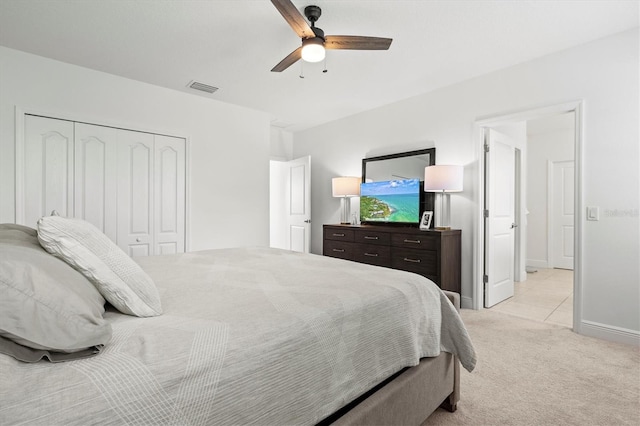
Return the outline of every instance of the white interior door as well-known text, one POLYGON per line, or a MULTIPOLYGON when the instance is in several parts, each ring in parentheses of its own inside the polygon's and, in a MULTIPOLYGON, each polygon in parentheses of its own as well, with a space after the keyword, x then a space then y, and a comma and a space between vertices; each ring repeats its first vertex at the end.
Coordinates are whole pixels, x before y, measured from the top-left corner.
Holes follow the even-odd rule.
POLYGON ((74 167, 75 171, 74 206, 74 217, 83 219, 93 224, 115 242, 117 238, 117 216, 115 208, 117 200, 116 180, 112 177, 117 175, 117 148, 118 130, 113 128, 81 123, 75 123, 75 158, 74 167))
POLYGON ((515 218, 515 143, 505 135, 499 133, 492 129, 488 129, 485 134, 486 153, 485 158, 485 261, 485 307, 490 307, 514 295, 514 264, 515 242, 514 238, 515 218))
POLYGON ((50 215, 52 210, 56 210, 61 216, 72 216, 74 203, 73 196, 74 186, 73 169, 74 153, 74 123, 69 121, 26 115, 24 127, 24 162, 18 167, 24 172, 20 174, 23 181, 22 190, 16 193, 23 200, 16 203, 22 207, 22 212, 17 212, 17 222, 31 227, 36 227, 36 223, 41 217, 50 215))
POLYGON ((553 179, 551 216, 552 242, 552 257, 553 267, 573 270, 574 246, 574 160, 564 161, 553 162, 553 179))
POLYGON ((285 199, 287 207, 287 223, 286 232, 290 250, 307 253, 310 252, 311 199, 310 194, 310 174, 311 160, 310 156, 306 156, 287 162, 287 189, 285 199))
POLYGON ((154 188, 154 200, 155 230, 154 234, 155 248, 152 254, 172 254, 184 252, 185 244, 185 139, 161 135, 154 135, 154 153, 155 157, 154 166, 155 171, 154 188))
POLYGON ((154 154, 154 136, 148 133, 120 130, 118 135, 119 139, 117 148, 118 152, 117 199, 118 231, 117 244, 131 256, 147 256, 153 253, 154 242, 153 237, 153 205, 152 196, 154 192, 153 166, 154 154))

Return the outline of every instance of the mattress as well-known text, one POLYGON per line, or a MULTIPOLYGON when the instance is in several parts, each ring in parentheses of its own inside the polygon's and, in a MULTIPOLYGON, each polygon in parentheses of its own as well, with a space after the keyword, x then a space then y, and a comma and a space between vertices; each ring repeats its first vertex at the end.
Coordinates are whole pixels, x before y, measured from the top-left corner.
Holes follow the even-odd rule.
POLYGON ((319 256, 265 248, 237 248, 136 259, 158 285, 164 312, 160 317, 139 318, 108 310, 106 317, 113 327, 113 337, 100 354, 91 358, 55 364, 44 361, 29 365, 0 354, 0 424, 103 424, 178 424, 182 425, 283 424, 315 424, 403 367, 418 365, 420 358, 438 356, 442 350, 457 355, 465 369, 473 370, 476 354, 463 324, 454 307, 434 283, 415 274, 319 256))

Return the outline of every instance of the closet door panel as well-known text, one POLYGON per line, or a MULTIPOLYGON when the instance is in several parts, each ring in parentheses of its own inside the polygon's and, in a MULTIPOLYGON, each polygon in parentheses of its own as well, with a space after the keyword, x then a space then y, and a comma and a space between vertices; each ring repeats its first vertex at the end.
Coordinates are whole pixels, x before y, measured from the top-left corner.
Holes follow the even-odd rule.
POLYGON ((154 254, 172 254, 184 251, 185 237, 185 139, 159 135, 155 135, 155 191, 154 195, 155 205, 155 249, 154 254))
POLYGON ((117 191, 118 201, 118 235, 117 244, 131 256, 144 256, 153 254, 153 203, 152 196, 154 188, 153 178, 154 144, 152 134, 131 131, 119 130, 119 140, 117 145, 118 155, 118 187, 117 191))
POLYGON ((23 223, 28 226, 35 227, 38 219, 49 214, 55 209, 60 215, 69 216, 73 210, 73 146, 74 138, 73 122, 29 115, 25 115, 25 133, 23 175, 23 223))
POLYGON ((74 215, 93 224, 115 242, 117 238, 117 217, 116 213, 117 193, 115 178, 117 171, 117 151, 118 129, 80 123, 76 123, 75 128, 75 204, 74 215))

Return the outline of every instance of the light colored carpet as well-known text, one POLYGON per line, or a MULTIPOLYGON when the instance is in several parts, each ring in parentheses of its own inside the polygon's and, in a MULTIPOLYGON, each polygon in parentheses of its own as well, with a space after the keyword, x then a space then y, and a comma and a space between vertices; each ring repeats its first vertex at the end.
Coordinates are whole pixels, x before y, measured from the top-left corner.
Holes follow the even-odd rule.
POLYGON ((640 425, 640 348, 603 341, 579 335, 564 327, 523 319, 499 312, 463 310, 462 315, 478 353, 478 364, 471 374, 461 368, 461 399, 455 414, 438 408, 422 425, 640 425))

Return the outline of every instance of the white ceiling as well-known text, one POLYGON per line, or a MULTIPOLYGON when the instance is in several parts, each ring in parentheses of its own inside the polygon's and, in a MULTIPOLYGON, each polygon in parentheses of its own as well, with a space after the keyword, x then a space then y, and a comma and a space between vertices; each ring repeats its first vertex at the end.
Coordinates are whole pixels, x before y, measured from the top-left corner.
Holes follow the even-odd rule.
POLYGON ((280 74, 269 70, 299 45, 300 41, 269 0, 0 0, 0 45, 176 90, 268 112, 272 115, 274 125, 296 131, 391 103, 499 69, 639 26, 639 1, 559 0, 446 0, 398 1, 293 0, 301 12, 307 4, 316 4, 322 8, 322 16, 317 24, 328 35, 362 35, 394 38, 389 51, 327 51, 327 73, 322 73, 322 64, 304 64, 304 79, 299 78, 301 61, 280 74), (221 88, 213 94, 205 94, 186 87, 192 79, 221 88))

